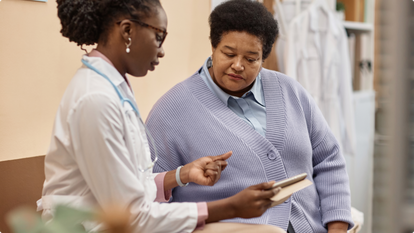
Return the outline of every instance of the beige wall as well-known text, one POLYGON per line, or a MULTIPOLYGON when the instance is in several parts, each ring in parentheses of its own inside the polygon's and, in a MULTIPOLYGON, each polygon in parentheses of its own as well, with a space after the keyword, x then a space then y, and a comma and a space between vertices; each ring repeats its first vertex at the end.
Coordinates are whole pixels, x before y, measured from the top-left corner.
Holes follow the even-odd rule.
MULTIPOLYGON (((0 161, 36 156, 46 154, 49 142, 55 113, 62 95, 67 85, 77 68, 81 65, 80 60, 83 53, 76 45, 60 35, 60 24, 57 17, 55 0, 46 3, 23 0, 0 0, 0 161)), ((207 20, 210 9, 210 0, 162 0, 169 19, 168 34, 164 47, 166 54, 155 71, 150 73, 144 78, 132 78, 132 84, 141 113, 144 119, 157 99, 175 84, 184 79, 196 71, 211 52, 208 36, 209 32, 207 20)))

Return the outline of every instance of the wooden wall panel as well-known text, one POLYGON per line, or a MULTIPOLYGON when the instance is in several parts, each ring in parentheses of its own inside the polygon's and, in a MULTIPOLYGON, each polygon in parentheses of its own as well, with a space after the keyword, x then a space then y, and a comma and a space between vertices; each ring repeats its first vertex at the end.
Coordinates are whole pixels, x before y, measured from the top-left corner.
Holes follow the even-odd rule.
POLYGON ((0 162, 0 233, 11 233, 5 222, 5 215, 11 210, 20 206, 27 206, 33 209, 36 209, 36 201, 41 198, 43 183, 45 178, 44 171, 44 156, 36 156, 38 157, 27 158, 0 162))

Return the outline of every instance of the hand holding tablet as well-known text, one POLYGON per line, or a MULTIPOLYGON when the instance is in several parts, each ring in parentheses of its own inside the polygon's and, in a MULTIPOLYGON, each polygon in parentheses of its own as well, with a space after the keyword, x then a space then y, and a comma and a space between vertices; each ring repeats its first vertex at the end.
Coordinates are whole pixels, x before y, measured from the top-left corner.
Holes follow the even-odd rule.
POLYGON ((271 207, 278 205, 289 199, 291 195, 295 192, 296 192, 313 184, 312 182, 307 179, 305 179, 307 175, 306 173, 302 173, 302 174, 297 175, 274 183, 271 189, 277 188, 281 187, 281 190, 270 199, 274 202, 272 202, 271 207))

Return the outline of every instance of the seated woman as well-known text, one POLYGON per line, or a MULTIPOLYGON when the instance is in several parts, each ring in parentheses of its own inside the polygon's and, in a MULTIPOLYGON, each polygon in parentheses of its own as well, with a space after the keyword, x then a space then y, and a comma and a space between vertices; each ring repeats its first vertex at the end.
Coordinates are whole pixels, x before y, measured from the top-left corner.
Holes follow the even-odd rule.
POLYGON ((178 187, 173 190, 173 202, 192 201, 212 201, 231 196, 253 184, 270 180, 280 180, 306 172, 313 185, 293 194, 287 201, 267 210, 261 217, 250 219, 235 218, 229 221, 239 222, 276 225, 290 232, 346 232, 353 224, 351 217, 350 193, 344 158, 340 152, 337 142, 315 103, 298 82, 282 74, 262 68, 262 64, 270 52, 278 31, 277 23, 269 12, 259 3, 246 0, 232 0, 219 5, 211 14, 209 19, 212 54, 195 74, 171 89, 156 103, 147 120, 147 125, 154 137, 159 153, 159 159, 154 169, 155 173, 170 170, 209 154, 218 154, 232 150, 234 155, 228 160, 229 166, 219 182, 213 187, 206 187, 195 184, 191 184, 186 187, 178 187))
MULTIPOLYGON (((83 66, 79 69, 71 81, 61 101, 55 121, 50 148, 45 159, 45 178, 42 199, 38 201, 38 210, 43 210, 42 217, 49 222, 54 216, 55 206, 65 204, 76 208, 101 209, 108 212, 108 205, 115 203, 130 214, 130 232, 192 232, 197 228, 202 228, 205 224, 229 218, 240 217, 248 218, 260 216, 272 204, 270 199, 275 193, 269 189, 273 182, 260 183, 250 187, 231 197, 211 202, 161 204, 155 201, 167 201, 170 197, 170 189, 184 182, 194 182, 200 185, 214 185, 220 177, 221 171, 227 164, 225 160, 231 156, 231 152, 216 156, 203 157, 177 169, 159 174, 152 173, 152 168, 157 159, 151 160, 150 151, 146 134, 146 128, 141 119, 135 99, 126 74, 141 77, 146 75, 149 70, 153 70, 165 53, 162 46, 167 34, 167 15, 158 0, 84 0, 80 1, 68 0, 57 0, 58 13, 62 26, 61 34, 80 45, 90 45, 97 44, 97 48, 90 53, 82 57, 83 66)), ((216 232, 216 228, 240 228, 253 229, 248 225, 224 225, 217 223, 207 226, 203 232, 216 232)), ((88 232, 101 230, 100 225, 94 224, 84 224, 88 232)), ((282 232, 280 228, 264 226, 260 229, 266 232, 282 232)))

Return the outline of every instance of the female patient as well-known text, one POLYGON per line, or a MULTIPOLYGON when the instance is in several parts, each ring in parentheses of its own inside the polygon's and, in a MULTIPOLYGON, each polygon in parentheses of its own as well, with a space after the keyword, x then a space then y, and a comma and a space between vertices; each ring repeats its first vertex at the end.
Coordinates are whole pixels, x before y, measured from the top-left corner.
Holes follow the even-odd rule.
POLYGON ((167 171, 206 155, 217 154, 232 150, 234 155, 228 160, 231 165, 222 175, 221 181, 211 188, 193 184, 186 187, 175 188, 173 192, 173 201, 211 201, 232 196, 250 185, 271 180, 279 180, 306 172, 307 177, 315 184, 294 194, 284 203, 270 209, 259 218, 247 219, 234 219, 230 221, 276 225, 291 232, 346 232, 353 224, 351 218, 350 194, 344 159, 338 148, 338 144, 315 103, 309 95, 297 82, 283 74, 263 69, 262 64, 270 52, 278 31, 277 24, 270 13, 259 3, 253 1, 236 0, 226 2, 214 9, 209 18, 212 54, 195 74, 172 89, 161 98, 154 107, 148 118, 147 124, 155 139, 159 152, 159 161, 154 168, 155 172, 167 171))
MULTIPOLYGON (((141 121, 135 99, 126 74, 140 77, 146 75, 149 70, 153 70, 164 55, 162 45, 167 33, 167 18, 159 0, 58 0, 58 13, 62 26, 61 34, 80 45, 91 45, 97 43, 97 48, 82 58, 83 65, 77 72, 71 81, 62 99, 57 113, 50 147, 45 160, 45 180, 42 199, 38 203, 38 209, 43 211, 43 218, 47 220, 53 218, 54 207, 58 204, 65 204, 80 208, 101 208, 105 211, 105 205, 115 203, 129 210, 131 215, 131 232, 192 232, 197 226, 201 227, 207 223, 235 217, 250 218, 260 216, 269 206, 271 202, 269 198, 274 195, 274 191, 264 191, 271 186, 273 182, 267 182, 252 186, 229 198, 211 202, 162 204, 153 201, 167 201, 170 197, 170 190, 179 184, 193 182, 202 185, 214 185, 221 173, 221 166, 225 167, 231 153, 201 158, 175 170, 159 174, 152 174, 152 168, 155 162, 151 160, 145 125, 141 121)), ((99 224, 85 225, 88 231, 100 230, 99 224)), ((265 232, 280 232, 279 229, 262 226, 265 232)), ((214 229, 208 223, 206 229, 214 229)), ((238 225, 237 228, 252 228, 238 225)))

